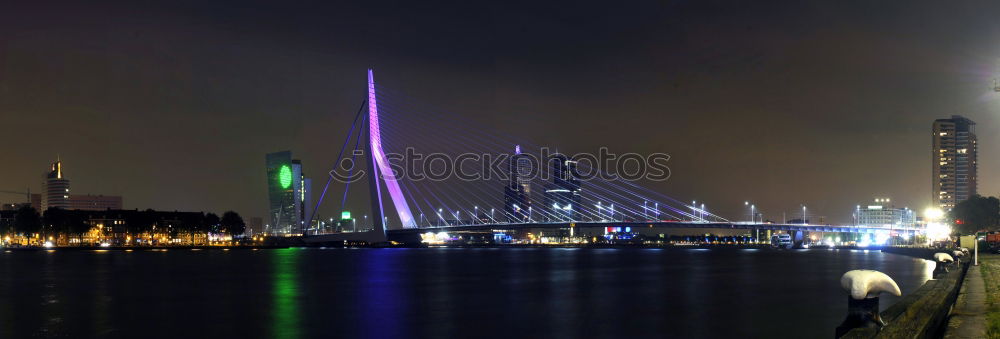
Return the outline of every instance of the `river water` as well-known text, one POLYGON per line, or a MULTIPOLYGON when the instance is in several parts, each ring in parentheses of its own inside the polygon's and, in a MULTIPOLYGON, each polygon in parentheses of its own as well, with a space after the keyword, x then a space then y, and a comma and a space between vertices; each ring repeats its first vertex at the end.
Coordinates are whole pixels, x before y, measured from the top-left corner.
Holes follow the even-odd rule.
MULTIPOLYGON (((906 295, 930 278, 933 266, 929 261, 874 251, 824 250, 783 251, 738 249, 627 249, 434 248, 428 249, 336 249, 113 251, 15 251, 0 254, 0 338, 42 337, 181 338, 192 337, 241 338, 542 337, 551 338, 696 337, 830 338, 846 312, 846 294, 839 285, 839 277, 850 269, 876 269, 893 277, 906 295)), ((882 309, 898 300, 894 297, 882 297, 882 309)))

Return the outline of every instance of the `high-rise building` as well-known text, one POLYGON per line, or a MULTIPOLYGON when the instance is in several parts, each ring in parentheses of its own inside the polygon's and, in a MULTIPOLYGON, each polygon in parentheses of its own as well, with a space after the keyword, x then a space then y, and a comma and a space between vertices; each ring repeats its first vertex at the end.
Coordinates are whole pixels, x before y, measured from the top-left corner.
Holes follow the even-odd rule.
POLYGON ((305 177, 301 161, 299 160, 292 160, 292 170, 295 180, 294 189, 296 193, 295 208, 299 216, 299 225, 297 233, 302 232, 310 227, 309 222, 309 212, 313 208, 311 198, 311 179, 305 177))
POLYGON ((269 205, 269 227, 266 231, 272 233, 303 233, 307 228, 308 212, 311 208, 311 179, 306 178, 302 170, 301 160, 293 159, 290 150, 266 154, 266 164, 269 205))
POLYGON ((52 208, 57 208, 70 209, 69 197, 70 193, 70 181, 63 176, 61 161, 57 159, 57 161, 52 163, 50 167, 50 171, 45 175, 45 180, 43 183, 43 194, 41 204, 42 211, 52 208))
POLYGON ((531 201, 530 197, 531 189, 531 182, 532 163, 530 158, 526 154, 522 154, 519 145, 515 145, 515 154, 510 158, 508 167, 509 173, 509 182, 505 185, 504 192, 504 210, 506 218, 510 222, 522 222, 528 219, 531 206, 531 201))
POLYGON ((545 207, 547 211, 546 218, 555 221, 562 221, 577 220, 578 214, 581 207, 581 183, 577 169, 577 162, 568 158, 564 155, 560 154, 555 154, 550 157, 549 161, 553 182, 546 187, 545 196, 545 207))
POLYGON ((914 227, 916 224, 916 215, 914 211, 908 208, 897 208, 891 203, 891 199, 887 198, 875 198, 873 204, 857 206, 855 213, 857 224, 870 227, 896 228, 903 227, 914 227))
POLYGON ((530 201, 532 173, 534 171, 533 164, 530 157, 526 154, 522 154, 520 145, 515 145, 515 155, 511 158, 510 167, 512 180, 515 184, 519 185, 529 199, 530 201))
POLYGON ((977 188, 977 141, 973 121, 959 115, 954 115, 949 119, 938 119, 933 122, 932 151, 932 201, 943 210, 950 210, 958 203, 976 194, 977 188))

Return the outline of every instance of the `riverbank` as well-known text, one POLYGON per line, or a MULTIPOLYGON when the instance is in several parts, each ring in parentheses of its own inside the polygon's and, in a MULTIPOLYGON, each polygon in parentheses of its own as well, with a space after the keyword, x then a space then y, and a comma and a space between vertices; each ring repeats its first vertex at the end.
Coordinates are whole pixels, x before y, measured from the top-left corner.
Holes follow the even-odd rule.
POLYGON ((237 246, 143 246, 125 247, 81 246, 53 247, 6 247, 0 248, 4 251, 156 251, 179 250, 242 250, 277 249, 289 248, 289 246, 271 245, 239 245, 237 246))
POLYGON ((914 257, 934 261, 933 254, 942 252, 947 253, 950 255, 952 251, 951 249, 940 249, 925 247, 882 247, 882 252, 914 257))
POLYGON ((574 248, 585 249, 589 248, 600 249, 609 248, 632 249, 752 249, 784 251, 813 250, 855 250, 884 251, 883 247, 833 246, 816 246, 808 248, 796 248, 790 249, 776 248, 768 244, 620 244, 429 244, 421 243, 413 244, 389 242, 373 243, 356 242, 352 243, 345 242, 314 244, 306 244, 299 242, 286 242, 277 244, 245 245, 209 245, 189 246, 185 245, 173 246, 55 246, 51 247, 29 246, 0 247, 3 251, 83 251, 106 250, 116 251, 167 250, 206 250, 271 249, 298 248, 574 248))

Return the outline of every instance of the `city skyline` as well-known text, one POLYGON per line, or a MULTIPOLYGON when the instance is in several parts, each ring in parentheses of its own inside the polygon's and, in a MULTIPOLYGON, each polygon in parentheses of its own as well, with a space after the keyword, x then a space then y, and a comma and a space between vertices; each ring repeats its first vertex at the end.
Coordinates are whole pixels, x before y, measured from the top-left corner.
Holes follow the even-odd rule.
POLYGON ((16 2, 0 6, 0 139, 6 164, 0 191, 0 338, 66 337, 235 338, 821 338, 927 337, 1000 338, 1000 244, 1000 97, 1000 1, 634 1, 607 3, 573 1, 490 2, 272 1, 74 1, 16 2))
MULTIPOLYGON (((171 210, 234 210, 257 217, 267 204, 264 183, 259 157, 276 149, 293 149, 305 163, 307 173, 325 173, 336 156, 333 151, 365 90, 356 86, 368 65, 381 69, 382 83, 456 112, 474 112, 482 122, 573 153, 605 146, 622 151, 670 153, 673 178, 651 189, 704 202, 720 214, 737 219, 744 201, 753 200, 770 220, 795 211, 803 203, 837 221, 849 222, 851 208, 873 196, 891 196, 902 205, 921 211, 930 201, 927 123, 959 113, 977 122, 982 145, 979 192, 994 196, 1000 186, 992 176, 1000 163, 990 145, 997 144, 996 95, 989 87, 996 72, 995 51, 996 23, 981 6, 953 5, 938 14, 963 18, 961 25, 927 24, 914 15, 934 6, 929 2, 902 9, 872 4, 862 8, 831 5, 734 8, 704 15, 701 22, 684 21, 683 14, 703 10, 703 5, 630 4, 615 13, 645 13, 628 22, 613 15, 596 25, 573 19, 598 12, 593 8, 575 8, 563 15, 564 28, 525 24, 534 37, 499 29, 437 36, 435 44, 418 35, 408 37, 442 51, 464 51, 439 60, 425 53, 379 56, 378 48, 403 49, 391 23, 409 8, 378 12, 359 4, 357 18, 344 18, 343 25, 273 30, 251 24, 262 8, 220 16, 197 4, 189 8, 125 7, 119 10, 151 21, 118 23, 142 37, 163 39, 167 45, 185 50, 156 66, 135 60, 156 60, 159 50, 137 47, 132 38, 109 25, 82 25, 107 19, 98 9, 79 9, 83 15, 69 17, 24 3, 3 14, 4 78, 0 80, 0 106, 7 124, 37 126, 42 118, 56 133, 29 148, 11 150, 11 173, 0 179, 0 188, 18 190, 30 184, 36 190, 38 169, 59 153, 75 172, 74 190, 129 196, 129 207, 171 210), (335 38, 352 46, 350 56, 331 59, 323 57, 339 50, 316 33, 347 29, 351 23, 380 19, 390 22, 360 38, 335 38), (233 60, 239 47, 213 44, 249 26, 254 34, 238 37, 270 52, 233 60), (513 48, 502 54, 490 48, 488 59, 467 49, 480 43, 472 35, 497 37, 513 48), (186 24, 205 16, 228 25, 200 28, 205 34, 192 35, 186 24), (610 50, 580 50, 573 41, 611 44, 610 50), (62 47, 43 47, 38 24, 47 27, 45 37, 63 42, 62 47), (902 11, 887 22, 860 14, 902 11), (696 39, 721 32, 728 38, 704 44, 696 39), (688 39, 665 33, 679 26, 690 30, 688 39), (650 46, 629 56, 617 52, 633 45, 650 46), (567 133, 538 127, 550 123, 565 123, 567 133), (766 24, 751 18, 763 14, 785 19, 766 24), (604 123, 610 112, 634 112, 613 120, 619 124, 604 123), (803 27, 803 21, 826 22, 830 28, 803 27), (609 137, 580 139, 575 132, 598 133, 609 137), (580 56, 554 67, 564 54, 580 56), (281 44, 273 39, 290 36, 302 38, 281 44), (924 34, 902 34, 919 24, 924 34), (570 38, 558 43, 545 40, 563 36, 570 38), (671 64, 654 61, 667 54, 671 64), (818 53, 830 54, 822 59, 808 59, 818 53), (120 128, 126 122, 143 128, 120 128), (290 127, 275 132, 274 124, 290 127), (224 68, 207 67, 226 61, 224 68), (87 91, 99 84, 102 92, 87 91)), ((33 138, 32 131, 21 129, 3 135, 6 145, 33 138)), ((482 15, 508 20, 524 15, 500 7, 482 15)), ((415 32, 435 31, 437 24, 417 24, 415 32)), ((338 8, 320 8, 316 15, 337 12, 338 8)), ((319 17, 307 16, 306 22, 319 22, 319 17)), ((338 215, 333 207, 322 214, 338 215)), ((290 20, 277 16, 274 24, 290 20)))

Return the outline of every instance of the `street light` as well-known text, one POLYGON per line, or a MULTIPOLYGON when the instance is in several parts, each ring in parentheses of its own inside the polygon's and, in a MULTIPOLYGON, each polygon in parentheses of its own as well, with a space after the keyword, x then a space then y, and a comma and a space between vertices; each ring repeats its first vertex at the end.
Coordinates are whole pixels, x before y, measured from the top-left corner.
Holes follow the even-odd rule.
POLYGON ((802 208, 802 224, 807 224, 806 219, 806 207, 803 203, 802 208))
POLYGON ((475 220, 479 218, 478 215, 478 206, 474 206, 474 210, 473 223, 475 223, 475 220))

